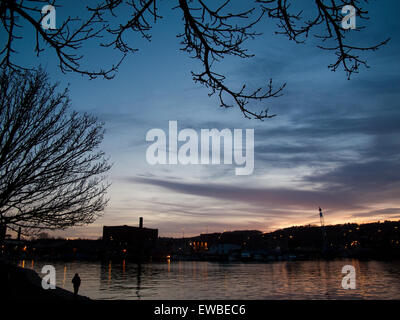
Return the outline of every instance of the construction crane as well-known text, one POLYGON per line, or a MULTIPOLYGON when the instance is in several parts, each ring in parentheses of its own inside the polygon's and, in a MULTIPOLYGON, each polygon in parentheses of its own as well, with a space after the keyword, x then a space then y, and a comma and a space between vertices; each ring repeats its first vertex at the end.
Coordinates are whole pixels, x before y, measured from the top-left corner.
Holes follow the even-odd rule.
POLYGON ((324 252, 327 248, 327 236, 325 226, 324 218, 323 213, 321 207, 319 207, 319 212, 321 228, 323 241, 323 250, 324 252))

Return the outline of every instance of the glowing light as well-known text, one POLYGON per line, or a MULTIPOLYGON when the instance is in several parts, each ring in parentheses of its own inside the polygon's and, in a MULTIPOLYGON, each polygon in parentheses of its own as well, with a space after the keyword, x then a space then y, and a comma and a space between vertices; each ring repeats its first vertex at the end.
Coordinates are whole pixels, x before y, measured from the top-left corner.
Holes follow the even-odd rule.
POLYGON ((358 246, 360 243, 356 240, 352 242, 351 245, 353 247, 358 246))

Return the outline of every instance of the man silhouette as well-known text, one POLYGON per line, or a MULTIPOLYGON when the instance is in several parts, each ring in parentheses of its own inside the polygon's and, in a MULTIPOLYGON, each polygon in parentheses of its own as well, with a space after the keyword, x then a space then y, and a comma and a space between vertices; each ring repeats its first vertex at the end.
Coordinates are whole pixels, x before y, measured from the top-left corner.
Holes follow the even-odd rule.
POLYGON ((76 273, 72 280, 73 285, 74 289, 74 297, 77 297, 78 292, 81 282, 81 280, 78 274, 79 273, 76 273))

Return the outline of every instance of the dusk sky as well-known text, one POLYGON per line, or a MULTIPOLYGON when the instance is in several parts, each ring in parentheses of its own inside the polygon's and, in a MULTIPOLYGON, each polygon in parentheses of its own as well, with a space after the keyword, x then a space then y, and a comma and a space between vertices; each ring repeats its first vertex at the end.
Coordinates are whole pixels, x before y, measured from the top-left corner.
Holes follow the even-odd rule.
MULTIPOLYGON (((323 207, 326 224, 400 219, 400 76, 399 1, 370 1, 367 8, 371 17, 361 32, 351 31, 349 38, 357 45, 373 45, 390 37, 391 41, 379 51, 363 53, 371 68, 363 68, 348 81, 343 69, 333 72, 326 67, 335 60, 334 53, 317 49, 315 40, 310 36, 306 44, 295 44, 282 35, 275 35, 275 22, 266 17, 255 29, 264 35, 247 42, 248 49, 256 56, 250 59, 228 58, 218 65, 218 69, 226 73, 228 83, 237 88, 246 83, 251 87, 263 86, 271 77, 276 85, 287 83, 282 96, 262 102, 276 117, 262 121, 245 119, 238 108, 220 109, 217 97, 208 97, 209 90, 192 81, 190 71, 201 69, 200 63, 180 50, 180 40, 175 36, 183 30, 180 11, 171 9, 176 1, 162 1, 160 9, 162 17, 151 30, 152 42, 147 42, 133 35, 131 40, 140 51, 127 57, 113 80, 91 80, 76 74, 61 74, 53 52, 47 50, 37 58, 31 48, 35 43, 33 30, 23 34, 24 40, 19 43, 17 59, 33 66, 41 65, 49 74, 51 80, 60 82, 61 89, 69 84, 72 109, 93 114, 105 122, 106 132, 102 146, 113 165, 109 175, 111 186, 108 193, 110 201, 102 217, 90 225, 59 231, 57 235, 68 237, 99 238, 103 225, 137 225, 140 217, 144 217, 144 226, 159 229, 159 236, 186 236, 226 230, 253 229, 269 231, 288 226, 319 223, 318 206, 323 207), (235 165, 149 165, 146 160, 146 150, 151 143, 146 141, 146 133, 155 127, 167 131, 170 120, 177 120, 178 129, 191 128, 200 133, 200 129, 254 129, 255 161, 253 175, 235 176, 235 165)), ((100 48, 93 43, 82 49, 88 66, 107 68, 117 61, 118 53, 100 48)), ((57 24, 69 15, 76 16, 83 12, 70 3, 57 9, 57 24)))

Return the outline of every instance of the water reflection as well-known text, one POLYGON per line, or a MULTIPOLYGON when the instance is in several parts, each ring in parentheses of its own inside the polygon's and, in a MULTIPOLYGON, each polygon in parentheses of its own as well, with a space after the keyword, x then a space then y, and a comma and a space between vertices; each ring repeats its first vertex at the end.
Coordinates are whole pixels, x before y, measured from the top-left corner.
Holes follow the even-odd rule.
MULTIPOLYGON (((92 263, 79 262, 71 263, 49 263, 55 265, 61 284, 70 291, 70 279, 76 271, 82 278, 81 292, 95 299, 400 299, 400 262, 387 262, 347 260, 348 261, 316 261, 294 262, 252 263, 223 263, 180 261, 167 261, 163 263, 139 264, 124 261, 120 262, 92 263), (352 264, 356 270, 356 290, 344 290, 341 286, 343 275, 341 271, 345 264, 352 264)), ((40 273, 41 267, 47 263, 37 262, 29 265, 40 273)), ((26 267, 25 261, 21 261, 20 265, 26 267)))
POLYGON ((64 266, 63 274, 63 278, 62 287, 65 288, 66 281, 67 267, 68 266, 64 266))
POLYGON ((141 264, 138 264, 137 271, 137 279, 136 294, 138 298, 139 300, 140 298, 140 291, 141 277, 142 269, 141 264))

